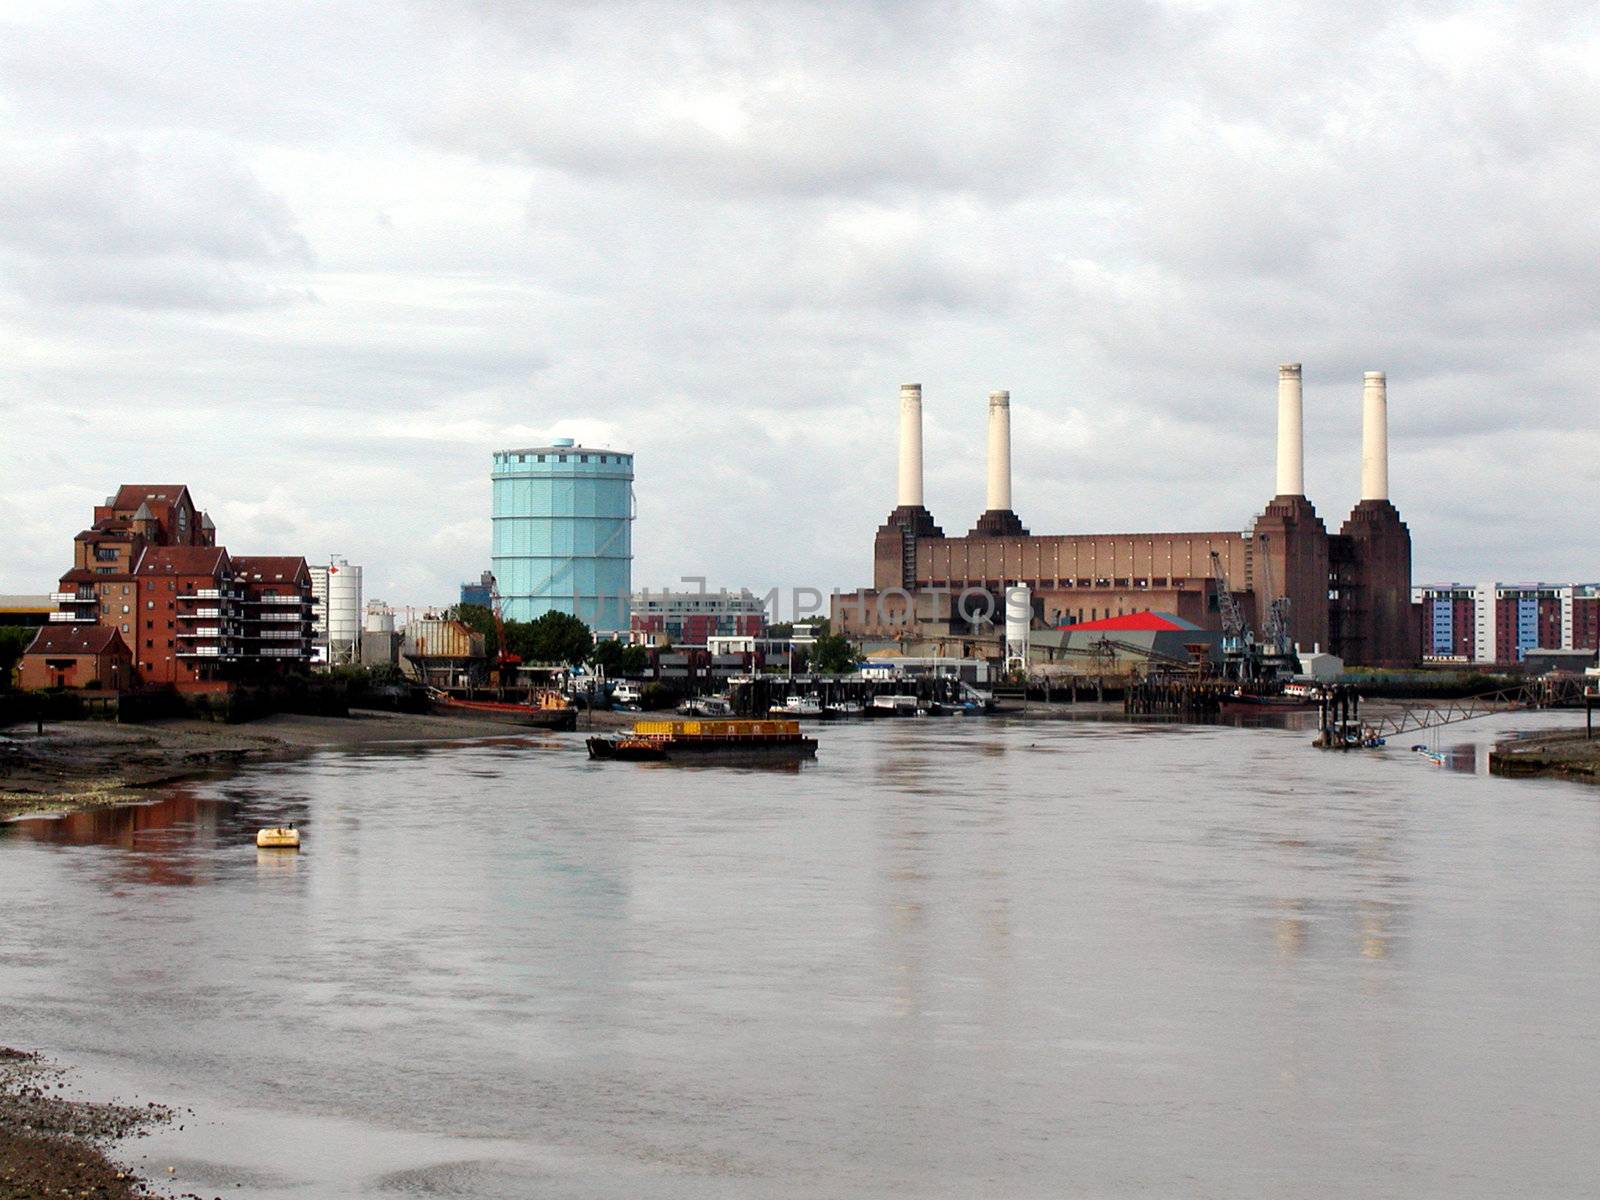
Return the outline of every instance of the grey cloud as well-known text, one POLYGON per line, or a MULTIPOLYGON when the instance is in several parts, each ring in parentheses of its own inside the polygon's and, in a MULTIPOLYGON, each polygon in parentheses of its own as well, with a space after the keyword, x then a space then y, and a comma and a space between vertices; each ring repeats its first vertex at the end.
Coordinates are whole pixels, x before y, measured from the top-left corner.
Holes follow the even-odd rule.
MULTIPOLYGON (((1600 115, 1592 12, 1580 5, 1067 3, 451 3, 416 0, 380 23, 358 2, 67 8, 0 41, 5 136, 31 156, 0 169, 0 316, 10 334, 0 384, 35 415, 24 446, 4 445, 14 502, 56 506, 62 471, 86 474, 86 495, 158 462, 236 500, 237 541, 259 544, 277 527, 374 565, 431 600, 483 566, 488 544, 486 457, 495 442, 594 421, 639 453, 638 577, 658 581, 692 570, 732 584, 862 583, 871 532, 892 502, 894 385, 920 378, 928 388, 929 501, 946 528, 963 528, 982 504, 982 396, 1010 386, 1017 412, 1017 506, 1035 530, 1242 525, 1270 490, 1274 365, 1306 363, 1310 490, 1331 524, 1355 498, 1360 371, 1389 370, 1396 498, 1412 525, 1421 573, 1595 575, 1600 547, 1580 499, 1600 484, 1589 414, 1600 352, 1594 333, 1597 165, 1589 134, 1600 115), (80 418, 134 403, 153 417, 76 463, 48 458, 80 418), (1486 516, 1517 489, 1515 525, 1486 516)), ((37 528, 0 590, 25 590, 60 568, 58 542, 37 528)))
POLYGON ((0 250, 10 262, 10 282, 26 297, 65 303, 86 302, 155 308, 248 308, 305 296, 272 276, 271 269, 288 268, 292 274, 310 265, 310 250, 283 201, 267 191, 230 151, 208 143, 159 141, 146 146, 92 138, 40 145, 16 138, 0 150, 0 250))

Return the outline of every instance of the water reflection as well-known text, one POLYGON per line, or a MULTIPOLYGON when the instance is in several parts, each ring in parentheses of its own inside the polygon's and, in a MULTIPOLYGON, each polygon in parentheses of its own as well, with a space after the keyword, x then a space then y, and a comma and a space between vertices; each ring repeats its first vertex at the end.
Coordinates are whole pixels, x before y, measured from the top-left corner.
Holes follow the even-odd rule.
POLYGON ((0 963, 0 1026, 18 1038, 137 1075, 143 1091, 198 1106, 206 1120, 144 1147, 187 1165, 197 1195, 254 1180, 258 1199, 369 1194, 803 1196, 1314 1194, 1576 1194, 1600 1166, 1592 1141, 1561 1135, 1600 1068, 1587 997, 1600 993, 1600 894, 1592 882, 1600 812, 1590 792, 1440 771, 1407 752, 1323 755, 1296 730, 977 720, 825 728, 818 762, 798 774, 587 763, 579 741, 463 747, 430 753, 335 755, 166 791, 156 804, 10 826, 0 840, 0 880, 10 920, 0 963), (285 819, 307 832, 301 855, 256 851, 254 829, 285 819))

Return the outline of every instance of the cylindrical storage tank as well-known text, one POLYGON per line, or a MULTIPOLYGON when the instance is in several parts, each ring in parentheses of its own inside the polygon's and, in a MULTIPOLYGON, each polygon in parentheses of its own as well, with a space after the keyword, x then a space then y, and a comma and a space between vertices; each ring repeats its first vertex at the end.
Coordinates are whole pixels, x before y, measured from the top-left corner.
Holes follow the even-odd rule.
POLYGON ((362 613, 362 569, 336 557, 330 564, 328 582, 328 625, 329 661, 335 664, 351 664, 359 661, 360 637, 362 613))
POLYGON ((554 610, 575 615, 598 634, 620 634, 628 630, 631 583, 634 460, 632 453, 582 447, 567 439, 557 439, 547 446, 498 451, 493 455, 492 562, 506 620, 530 621, 554 610))
POLYGON ((393 633, 395 629, 395 618, 393 610, 380 606, 380 602, 375 601, 366 610, 363 625, 364 632, 379 633, 393 633))
POLYGON ((1026 586, 1018 585, 1004 588, 1004 610, 1006 649, 1005 654, 1007 667, 1020 660, 1022 667, 1027 665, 1032 615, 1031 590, 1026 586))

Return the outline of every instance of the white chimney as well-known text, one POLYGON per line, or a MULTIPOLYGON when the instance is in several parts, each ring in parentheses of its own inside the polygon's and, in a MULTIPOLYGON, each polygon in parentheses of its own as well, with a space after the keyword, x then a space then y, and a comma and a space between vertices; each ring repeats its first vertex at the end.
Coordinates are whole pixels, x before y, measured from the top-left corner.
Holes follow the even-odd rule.
POLYGON ((1385 500, 1389 499, 1386 379, 1384 372, 1370 371, 1364 374, 1363 401, 1363 435, 1361 500, 1385 500))
POLYGON ((1279 369, 1278 406, 1277 477, 1276 496, 1304 496, 1303 451, 1303 413, 1301 363, 1282 364, 1279 369))
POLYGON ((898 507, 921 507, 924 501, 923 488, 922 412, 921 384, 902 384, 900 391, 900 431, 898 497, 898 507))
POLYGON ((1011 485, 1011 443, 1009 391, 992 391, 988 403, 988 446, 987 511, 1006 511, 1011 509, 1012 502, 1011 485))

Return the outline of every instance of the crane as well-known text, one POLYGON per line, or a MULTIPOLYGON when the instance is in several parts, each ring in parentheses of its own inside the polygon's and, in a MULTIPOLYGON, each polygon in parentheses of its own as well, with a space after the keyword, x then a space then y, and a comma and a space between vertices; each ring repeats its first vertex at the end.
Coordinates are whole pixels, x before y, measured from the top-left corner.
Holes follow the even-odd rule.
POLYGON ((514 682, 514 670, 521 662, 520 656, 511 653, 507 645, 501 596, 495 576, 489 574, 488 579, 490 591, 491 610, 494 621, 497 639, 496 648, 495 669, 499 685, 503 690, 506 685, 506 673, 509 668, 512 672, 514 682))
MULTIPOLYGON (((1289 619, 1290 601, 1286 595, 1273 596, 1274 590, 1269 556, 1265 552, 1261 555, 1264 590, 1270 601, 1263 631, 1263 641, 1268 653, 1281 657, 1291 654, 1293 649, 1290 639, 1289 619)), ((1261 541, 1264 548, 1268 538, 1262 534, 1261 541)))
POLYGON ((1216 586, 1219 612, 1221 616, 1223 637, 1224 673, 1231 677, 1246 678, 1253 653, 1253 637, 1242 609, 1234 597, 1219 553, 1213 549, 1210 553, 1211 570, 1216 586))

